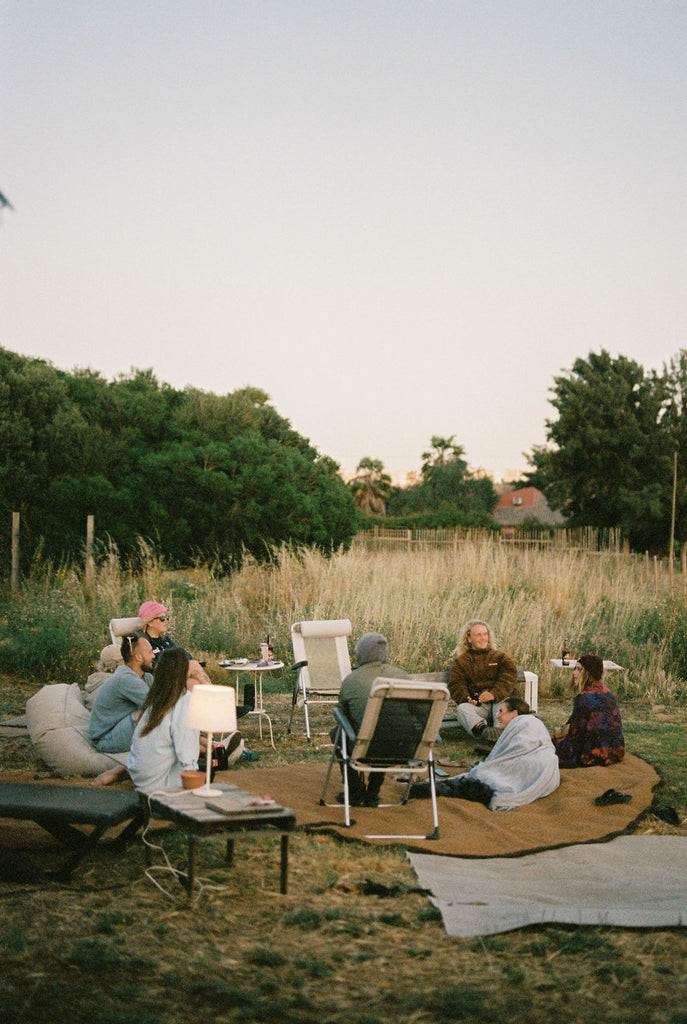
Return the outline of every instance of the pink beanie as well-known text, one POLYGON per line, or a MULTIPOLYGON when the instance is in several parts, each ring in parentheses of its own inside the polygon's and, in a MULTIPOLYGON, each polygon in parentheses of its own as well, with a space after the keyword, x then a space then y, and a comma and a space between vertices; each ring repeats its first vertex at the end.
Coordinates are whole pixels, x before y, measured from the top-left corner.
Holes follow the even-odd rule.
POLYGON ((139 618, 144 622, 148 622, 159 616, 167 613, 165 606, 157 602, 151 601, 147 601, 140 606, 138 614, 139 618))

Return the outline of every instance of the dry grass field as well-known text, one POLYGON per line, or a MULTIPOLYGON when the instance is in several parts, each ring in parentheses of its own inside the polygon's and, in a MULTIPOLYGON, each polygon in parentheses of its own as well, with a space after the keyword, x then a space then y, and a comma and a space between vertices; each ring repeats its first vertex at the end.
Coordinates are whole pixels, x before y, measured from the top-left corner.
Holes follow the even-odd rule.
MULTIPOLYGON (((145 876, 143 847, 136 842, 124 852, 99 851, 81 864, 68 884, 0 882, 0 955, 3 971, 0 1020, 65 1024, 165 1024, 262 1021, 423 1024, 511 1020, 515 1024, 569 1020, 587 1024, 642 1018, 652 1024, 687 1024, 687 931, 543 926, 481 939, 450 938, 410 867, 403 847, 388 848, 298 832, 292 837, 288 895, 278 892, 278 841, 268 835, 248 835, 237 843, 235 865, 226 867, 222 839, 203 842, 198 863, 205 887, 190 907, 179 883, 170 878, 165 895, 145 876)), ((676 808, 683 824, 675 828, 650 812, 634 829, 640 833, 687 834, 687 721, 678 637, 683 614, 643 576, 644 567, 599 556, 521 554, 482 547, 455 553, 427 552, 409 556, 340 555, 330 560, 284 552, 278 566, 248 565, 228 583, 203 573, 169 575, 153 563, 135 580, 114 564, 100 571, 91 603, 83 600, 81 580, 66 574, 24 600, 53 601, 83 646, 86 666, 111 614, 136 608, 143 596, 160 597, 172 611, 172 635, 206 657, 214 679, 224 678, 216 658, 249 654, 268 631, 288 666, 288 625, 298 618, 351 617, 355 637, 373 627, 389 635, 394 661, 416 672, 445 666, 462 621, 474 614, 494 622, 500 643, 541 676, 542 716, 549 727, 564 721, 570 703, 548 662, 566 636, 577 653, 593 648, 629 668, 621 695, 628 748, 659 767, 666 781, 656 801, 676 808)), ((266 683, 266 700, 275 725, 277 751, 259 739, 254 721, 245 727, 248 745, 260 753, 260 767, 326 761, 330 753, 319 740, 309 747, 300 733, 286 737, 291 676, 266 683)), ((0 738, 0 772, 6 777, 48 778, 26 738, 0 738)), ((3 715, 21 714, 26 700, 42 683, 41 672, 1 676, 0 709, 3 715)), ((158 837, 174 866, 183 866, 187 854, 181 836, 165 828, 158 837)), ((19 829, 13 839, 43 863, 51 862, 55 849, 19 829)), ((470 740, 447 732, 442 756, 457 761, 473 752, 470 740)), ((49 677, 74 682, 82 663, 64 660, 49 677)), ((236 781, 250 789, 250 764, 236 769, 236 781)))
MULTIPOLYGON (((143 847, 136 842, 125 852, 101 851, 84 861, 67 885, 1 883, 0 954, 3 966, 0 1012, 4 1021, 107 1024, 170 1024, 213 1021, 345 1022, 351 1024, 510 1020, 522 1024, 565 1018, 581 1022, 624 1021, 635 1013, 654 1023, 685 1024, 687 932, 683 930, 638 930, 544 926, 481 939, 447 938, 439 914, 420 890, 402 847, 392 849, 298 832, 292 836, 288 895, 278 892, 278 840, 262 834, 239 839, 233 868, 225 866, 223 839, 206 840, 200 848, 199 871, 206 886, 190 908, 179 882, 158 876, 169 896, 145 877, 143 847)), ((683 821, 687 815, 687 714, 681 709, 648 712, 647 706, 625 706, 625 719, 630 749, 651 759, 661 754, 667 783, 659 799, 677 807, 683 821)), ((327 760, 329 752, 317 741, 309 748, 301 735, 284 736, 291 699, 274 685, 267 698, 277 731, 277 752, 258 739, 254 722, 245 731, 264 766, 327 760)), ((27 771, 38 780, 50 775, 35 759, 28 739, 2 740, 2 772, 27 771)), ((180 835, 166 829, 157 837, 175 867, 184 866, 187 851, 180 835)), ((447 732, 442 756, 455 761, 471 753, 471 741, 447 732)), ((686 834, 650 814, 636 827, 638 832, 686 834)), ((38 846, 35 831, 28 841, 33 856, 46 866, 56 855, 50 841, 38 846)), ((565 711, 560 702, 547 701, 541 710, 547 722, 559 721, 565 711)), ((236 781, 250 790, 250 765, 235 770, 236 781)))

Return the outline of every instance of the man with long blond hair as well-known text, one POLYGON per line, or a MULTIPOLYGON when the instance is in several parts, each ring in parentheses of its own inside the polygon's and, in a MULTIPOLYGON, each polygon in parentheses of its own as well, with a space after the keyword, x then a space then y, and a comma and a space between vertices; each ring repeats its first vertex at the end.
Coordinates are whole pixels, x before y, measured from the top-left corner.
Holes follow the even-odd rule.
POLYGON ((451 696, 457 705, 457 721, 469 735, 488 743, 495 743, 500 735, 500 729, 495 727, 496 717, 503 701, 510 696, 514 696, 517 684, 517 666, 507 653, 496 649, 493 633, 488 623, 477 619, 470 619, 463 627, 450 671, 448 685, 451 696))

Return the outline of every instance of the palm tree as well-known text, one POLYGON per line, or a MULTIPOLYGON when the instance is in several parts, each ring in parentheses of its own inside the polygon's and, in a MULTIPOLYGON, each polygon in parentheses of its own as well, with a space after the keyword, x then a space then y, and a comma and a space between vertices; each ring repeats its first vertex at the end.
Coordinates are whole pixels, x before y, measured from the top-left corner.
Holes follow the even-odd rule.
POLYGON ((367 515, 375 514, 384 516, 386 512, 386 501, 389 497, 391 492, 391 479, 384 471, 384 466, 381 460, 365 457, 360 460, 356 468, 356 476, 351 480, 349 485, 352 490, 356 506, 367 515))
POLYGON ((454 443, 455 434, 445 439, 436 435, 431 437, 429 451, 422 453, 423 462, 421 469, 424 479, 431 478, 434 467, 444 467, 447 462, 459 459, 464 455, 464 446, 454 443))

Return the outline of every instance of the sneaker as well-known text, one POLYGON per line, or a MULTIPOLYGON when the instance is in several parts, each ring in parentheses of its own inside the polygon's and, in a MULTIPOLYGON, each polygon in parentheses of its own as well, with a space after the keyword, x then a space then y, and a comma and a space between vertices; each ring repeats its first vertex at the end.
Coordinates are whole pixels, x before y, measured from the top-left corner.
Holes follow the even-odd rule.
POLYGON ((484 725, 473 726, 472 735, 483 743, 495 744, 501 735, 501 730, 492 726, 484 725))
POLYGON ((237 730, 231 733, 223 740, 221 745, 223 746, 228 756, 232 754, 239 746, 242 740, 242 734, 237 730))
POLYGON ((225 738, 222 745, 226 748, 226 756, 227 768, 237 762, 240 758, 245 748, 243 739, 240 732, 237 730, 225 738))
POLYGON ((599 806, 607 806, 615 804, 622 804, 630 802, 632 798, 630 794, 626 794, 612 788, 607 790, 600 796, 595 799, 595 804, 599 806))

